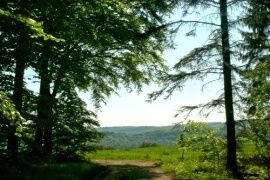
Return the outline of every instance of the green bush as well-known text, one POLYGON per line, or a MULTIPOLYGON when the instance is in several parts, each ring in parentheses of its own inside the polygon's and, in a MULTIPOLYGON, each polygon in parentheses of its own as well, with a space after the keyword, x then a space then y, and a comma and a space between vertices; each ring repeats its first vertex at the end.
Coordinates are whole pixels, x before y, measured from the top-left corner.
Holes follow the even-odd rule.
POLYGON ((144 142, 138 147, 142 148, 149 147, 154 147, 161 146, 159 144, 150 142, 144 142))

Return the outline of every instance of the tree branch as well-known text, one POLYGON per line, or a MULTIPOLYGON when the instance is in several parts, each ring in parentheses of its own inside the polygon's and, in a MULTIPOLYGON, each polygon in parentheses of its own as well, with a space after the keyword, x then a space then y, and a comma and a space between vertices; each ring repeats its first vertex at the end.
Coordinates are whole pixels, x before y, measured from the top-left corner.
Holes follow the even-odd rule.
POLYGON ((139 32, 135 33, 139 36, 137 37, 143 38, 147 38, 159 31, 170 26, 178 24, 190 23, 199 24, 210 25, 220 27, 220 25, 215 23, 207 22, 203 21, 187 20, 179 20, 171 22, 155 27, 150 27, 149 29, 142 33, 139 32))

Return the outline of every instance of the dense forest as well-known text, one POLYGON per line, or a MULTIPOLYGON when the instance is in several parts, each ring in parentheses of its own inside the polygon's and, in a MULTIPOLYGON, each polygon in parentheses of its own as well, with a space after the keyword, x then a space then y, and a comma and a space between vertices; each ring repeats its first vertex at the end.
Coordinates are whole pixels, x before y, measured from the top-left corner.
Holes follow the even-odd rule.
MULTIPOLYGON (((223 165, 233 177, 239 179, 248 174, 251 168, 242 164, 255 163, 256 176, 270 178, 270 92, 270 47, 269 42, 270 30, 270 2, 266 0, 147 0, 60 0, 56 1, 0 0, 0 163, 0 174, 6 173, 8 177, 23 171, 20 168, 42 163, 85 160, 85 154, 94 151, 103 134, 96 129, 99 125, 96 110, 101 109, 111 95, 118 94, 119 88, 125 88, 129 91, 141 91, 142 87, 151 83, 158 83, 162 88, 149 95, 148 100, 153 102, 160 97, 168 98, 176 91, 181 91, 187 81, 200 80, 206 85, 218 81, 224 83, 218 98, 204 104, 180 107, 178 117, 197 110, 206 115, 214 111, 223 111, 226 116, 226 137, 220 138, 215 130, 202 123, 194 123, 190 120, 183 123, 183 130, 179 132, 176 142, 180 148, 196 148, 213 153, 213 162, 225 161, 223 165), (174 48, 174 38, 178 33, 196 37, 196 29, 202 26, 209 28, 208 41, 200 47, 196 47, 177 62, 173 67, 169 67, 162 55, 165 49, 174 48), (238 152, 239 147, 246 143, 255 145, 256 153, 249 157, 241 157, 238 152), (94 109, 87 109, 87 103, 79 97, 81 92, 87 92, 94 109), (171 15, 177 16, 176 20, 171 21, 171 15), (208 77, 214 78, 208 83, 208 77), (34 85, 36 90, 30 87, 34 85)), ((195 168, 194 173, 201 171, 195 168)))
MULTIPOLYGON (((161 146, 173 146, 175 145, 179 135, 183 131, 183 126, 177 125, 170 126, 130 126, 108 127, 102 127, 97 129, 97 131, 102 133, 103 137, 98 144, 98 148, 111 149, 122 149, 142 147, 161 146)), ((211 123, 207 123, 207 127, 219 129, 218 130, 217 136, 224 138, 226 133, 225 128, 225 124, 220 122, 213 122, 211 123)))
POLYGON ((179 129, 175 127, 171 126, 166 126, 162 127, 123 127, 99 128, 98 131, 102 132, 104 136, 102 139, 99 143, 100 147, 102 148, 109 149, 114 148, 112 149, 117 149, 121 148, 123 149, 140 147, 147 146, 158 146, 162 145, 169 146, 175 145, 177 137, 178 137, 179 133, 179 129))

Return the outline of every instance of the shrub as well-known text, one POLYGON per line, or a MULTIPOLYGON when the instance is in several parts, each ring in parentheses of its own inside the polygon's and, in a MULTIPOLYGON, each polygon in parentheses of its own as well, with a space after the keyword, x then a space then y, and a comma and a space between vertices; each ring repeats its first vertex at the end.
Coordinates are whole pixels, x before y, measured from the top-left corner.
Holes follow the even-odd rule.
POLYGON ((142 148, 149 147, 154 147, 161 146, 159 144, 155 143, 148 142, 144 142, 138 147, 142 148))

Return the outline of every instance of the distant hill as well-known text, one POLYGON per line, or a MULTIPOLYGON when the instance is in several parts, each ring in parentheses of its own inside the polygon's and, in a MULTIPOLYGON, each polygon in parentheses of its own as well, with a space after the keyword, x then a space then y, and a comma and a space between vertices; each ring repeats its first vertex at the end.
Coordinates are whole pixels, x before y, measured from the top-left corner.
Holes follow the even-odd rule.
POLYGON ((119 148, 129 148, 138 147, 143 143, 154 143, 162 145, 172 145, 174 144, 179 133, 179 128, 176 128, 172 126, 156 127, 144 127, 146 126, 140 127, 141 126, 136 127, 132 127, 128 126, 130 127, 111 127, 99 128, 99 131, 104 133, 105 136, 100 143, 100 145, 107 147, 119 148))
POLYGON ((151 132, 156 130, 160 130, 169 129, 173 127, 174 126, 163 126, 159 127, 153 126, 119 126, 115 127, 103 127, 99 128, 99 131, 102 132, 108 132, 121 133, 130 134, 128 135, 140 134, 148 132, 151 132))
MULTIPOLYGON (((144 143, 153 143, 161 145, 175 145, 176 140, 180 133, 181 127, 180 129, 179 125, 174 125, 176 126, 163 126, 159 127, 151 126, 130 126, 108 127, 104 127, 98 128, 98 131, 103 133, 105 137, 101 140, 100 145, 104 147, 121 148, 131 148, 138 147, 144 143)), ((219 128, 224 129, 224 123, 216 122, 214 123, 208 123, 209 126, 215 128, 219 128)), ((221 136, 224 136, 225 132, 224 130, 221 130, 220 133, 221 136)))

